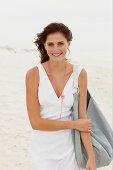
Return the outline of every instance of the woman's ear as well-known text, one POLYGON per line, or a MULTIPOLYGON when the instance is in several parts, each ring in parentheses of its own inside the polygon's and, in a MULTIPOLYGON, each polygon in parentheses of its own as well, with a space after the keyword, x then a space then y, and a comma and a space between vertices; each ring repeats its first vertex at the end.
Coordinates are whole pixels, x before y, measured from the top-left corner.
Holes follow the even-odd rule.
POLYGON ((68 41, 68 49, 71 43, 71 41, 68 41))
POLYGON ((43 43, 44 47, 45 49, 45 43, 43 43))
POLYGON ((47 44, 43 43, 43 44, 46 51, 46 45, 47 44))

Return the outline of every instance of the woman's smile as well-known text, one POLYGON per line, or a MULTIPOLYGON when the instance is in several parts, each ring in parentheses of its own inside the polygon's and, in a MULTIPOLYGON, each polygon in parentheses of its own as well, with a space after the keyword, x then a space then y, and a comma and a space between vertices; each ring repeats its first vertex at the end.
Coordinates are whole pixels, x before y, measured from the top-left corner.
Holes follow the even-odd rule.
POLYGON ((57 57, 61 56, 62 53, 53 53, 51 54, 55 57, 57 57))

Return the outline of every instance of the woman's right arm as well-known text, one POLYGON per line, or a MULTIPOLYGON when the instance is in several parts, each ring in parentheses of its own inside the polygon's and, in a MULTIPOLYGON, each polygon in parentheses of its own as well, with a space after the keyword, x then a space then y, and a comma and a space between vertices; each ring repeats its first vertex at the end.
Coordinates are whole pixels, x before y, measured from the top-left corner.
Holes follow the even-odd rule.
MULTIPOLYGON (((25 79, 26 87, 26 102, 28 115, 30 123, 33 129, 37 130, 52 131, 68 129, 73 129, 80 130, 80 125, 81 127, 80 120, 65 121, 61 121, 53 120, 42 118, 40 116, 40 106, 38 98, 38 92, 39 76, 39 72, 37 67, 35 67, 27 71, 25 79)), ((84 132, 84 127, 85 126, 87 132, 88 127, 86 126, 85 125, 88 124, 88 119, 86 120, 84 120, 84 125, 82 124, 81 130, 83 129, 84 132)))

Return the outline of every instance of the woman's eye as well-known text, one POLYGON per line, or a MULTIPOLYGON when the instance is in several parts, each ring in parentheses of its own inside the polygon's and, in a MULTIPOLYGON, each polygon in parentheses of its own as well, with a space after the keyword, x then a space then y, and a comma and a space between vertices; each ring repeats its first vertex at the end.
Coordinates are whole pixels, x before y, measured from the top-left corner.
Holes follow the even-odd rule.
POLYGON ((59 43, 59 45, 63 45, 63 43, 59 43))
POLYGON ((48 46, 52 46, 54 44, 48 44, 48 46))
MULTIPOLYGON (((59 43, 58 44, 58 45, 62 45, 65 44, 61 42, 59 43)), ((48 44, 48 46, 53 46, 55 44, 50 44, 52 43, 48 44)))

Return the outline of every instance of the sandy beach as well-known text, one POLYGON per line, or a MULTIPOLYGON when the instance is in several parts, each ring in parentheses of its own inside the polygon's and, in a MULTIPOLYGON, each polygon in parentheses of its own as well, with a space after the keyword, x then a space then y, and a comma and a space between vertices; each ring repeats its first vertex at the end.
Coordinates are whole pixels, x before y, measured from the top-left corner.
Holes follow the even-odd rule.
MULTIPOLYGON (((28 150, 31 127, 28 116, 27 112, 26 103, 25 78, 27 70, 35 66, 39 62, 38 53, 34 50, 26 50, 10 49, 0 48, 0 74, 1 72, 0 81, 0 110, 0 146, 1 150, 0 155, 0 170, 32 170, 31 167, 29 154, 28 150)), ((88 88, 92 95, 103 112, 111 127, 113 127, 112 108, 112 93, 113 95, 112 86, 112 61, 100 61, 82 60, 78 58, 73 58, 72 63, 76 61, 86 69, 88 77, 88 88)), ((100 170, 112 170, 112 162, 108 167, 100 168, 100 170)))

